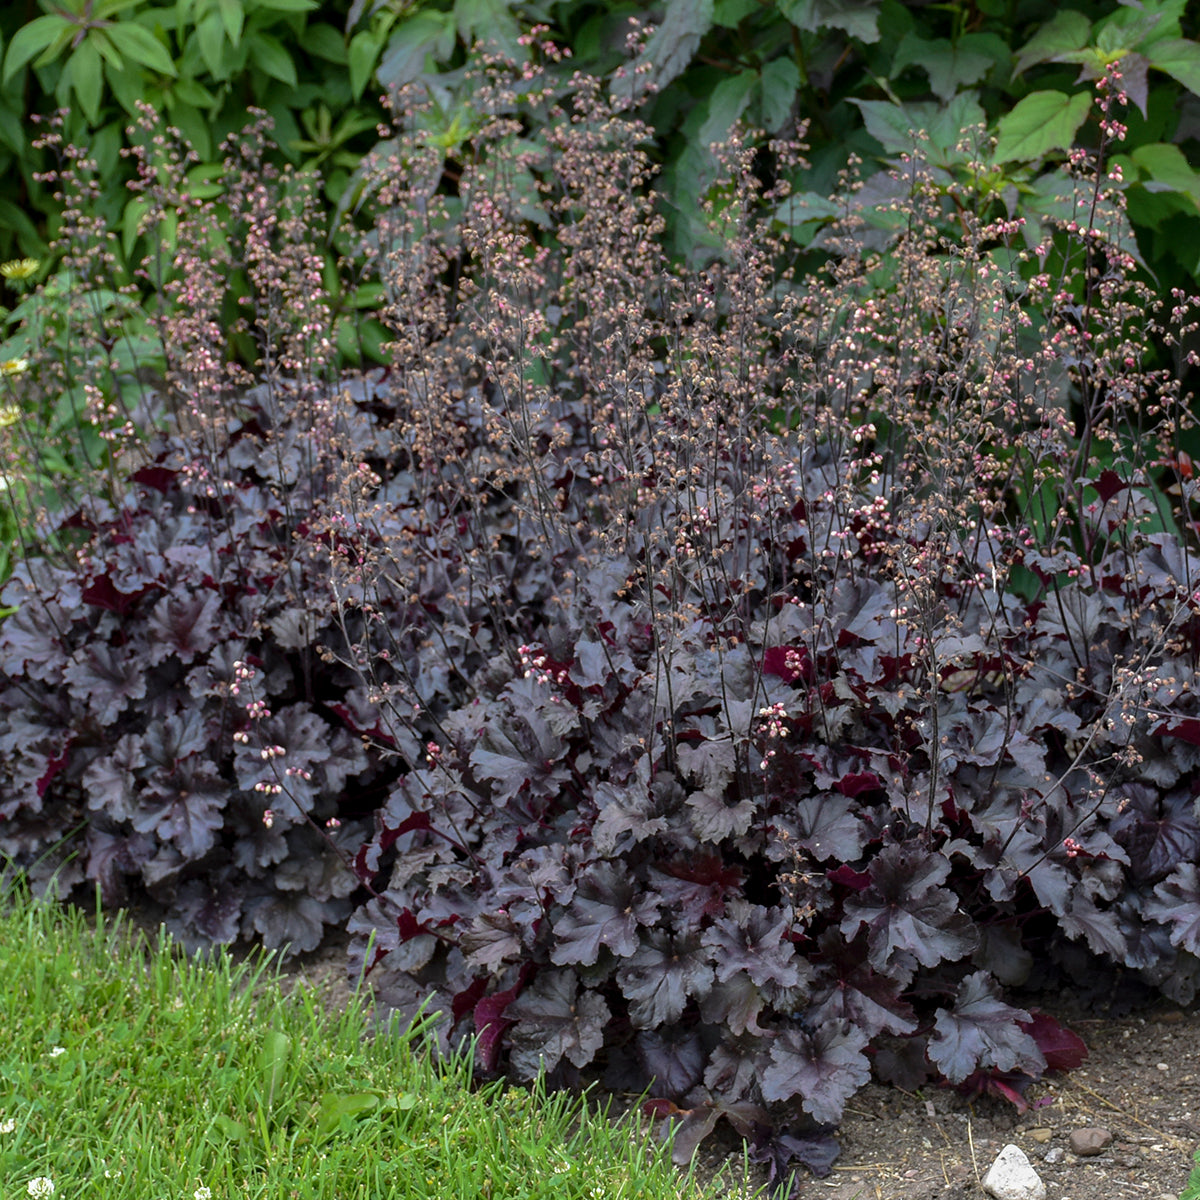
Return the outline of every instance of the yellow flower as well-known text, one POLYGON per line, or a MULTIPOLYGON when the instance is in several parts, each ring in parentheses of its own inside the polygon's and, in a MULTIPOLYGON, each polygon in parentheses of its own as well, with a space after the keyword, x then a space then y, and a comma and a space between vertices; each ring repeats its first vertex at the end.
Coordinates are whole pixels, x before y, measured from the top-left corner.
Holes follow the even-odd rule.
POLYGON ((10 405, 8 406, 0 407, 0 428, 10 426, 16 423, 20 418, 20 410, 15 406, 10 405))
POLYGON ((0 375, 15 375, 23 373, 27 370, 28 364, 28 360, 24 358, 17 358, 8 360, 0 361, 0 375))
POLYGON ((38 270, 40 266, 40 261, 32 257, 6 262, 0 265, 0 275, 11 281, 23 281, 32 277, 38 270))

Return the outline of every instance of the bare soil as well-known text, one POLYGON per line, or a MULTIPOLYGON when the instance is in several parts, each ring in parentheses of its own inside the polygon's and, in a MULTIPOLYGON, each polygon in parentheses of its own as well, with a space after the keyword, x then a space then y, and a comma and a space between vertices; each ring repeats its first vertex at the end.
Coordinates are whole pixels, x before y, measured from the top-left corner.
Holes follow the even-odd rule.
MULTIPOLYGON (((987 1097, 969 1102, 952 1090, 935 1089, 913 1093, 873 1082, 853 1097, 838 1135, 842 1150, 830 1176, 820 1180, 804 1172, 800 1194, 806 1200, 987 1200, 981 1182, 998 1153, 1010 1142, 1023 1149, 1045 1184, 1048 1200, 1176 1200, 1187 1182, 1200 1141, 1200 1011, 1161 1006, 1116 1017, 1079 1016, 1043 1005, 1084 1039, 1090 1055, 1078 1070, 1048 1077, 1028 1090, 1029 1110, 1021 1115, 1007 1102, 987 1097), (1099 1156, 1083 1157, 1073 1154, 1068 1143, 1072 1131, 1096 1128, 1110 1130, 1113 1140, 1099 1156)), ((331 1010, 356 1001, 346 973, 346 937, 334 936, 315 952, 294 958, 283 966, 285 988, 302 980, 315 989, 331 1010)), ((742 1158, 734 1136, 710 1138, 702 1147, 697 1165, 702 1177, 743 1178, 742 1158)), ((154 934, 152 921, 135 916, 133 923, 154 934)), ((749 1183, 766 1182, 752 1167, 749 1183)))

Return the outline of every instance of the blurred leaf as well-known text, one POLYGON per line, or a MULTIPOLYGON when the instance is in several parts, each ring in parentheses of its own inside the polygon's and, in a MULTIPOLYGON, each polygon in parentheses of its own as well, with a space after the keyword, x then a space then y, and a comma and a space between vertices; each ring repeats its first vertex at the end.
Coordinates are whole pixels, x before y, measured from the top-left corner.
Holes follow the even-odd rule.
POLYGON ((355 35, 349 44, 347 57, 351 90, 354 100, 358 101, 371 77, 380 52, 380 39, 371 31, 364 31, 355 35))
POLYGON ((257 1059, 257 1067, 262 1076, 266 1091, 266 1104, 271 1104, 284 1079, 292 1048, 291 1038, 280 1030, 270 1030, 265 1035, 262 1048, 257 1059))
POLYGON ((1092 29, 1091 21, 1083 14, 1073 9, 1062 9, 1027 42, 1016 59, 1013 69, 1014 75, 1022 75, 1030 66, 1049 61, 1060 61, 1059 55, 1080 50, 1088 44, 1092 29))
POLYGON ((103 85, 103 65, 94 38, 85 38, 71 56, 64 68, 59 87, 61 92, 67 88, 73 89, 88 120, 93 125, 98 121, 103 85))
POLYGON ((994 158, 997 163, 1039 160, 1054 151, 1066 151, 1071 148, 1075 135, 1086 119, 1091 109, 1092 98, 1086 91, 1070 96, 1058 91, 1041 91, 1032 93, 1017 104, 998 124, 998 140, 994 158))
POLYGON ((297 77, 294 62, 282 43, 274 36, 257 29, 246 37, 246 44, 250 57, 265 73, 278 80, 293 87, 297 86, 297 77))
POLYGON ((748 105, 752 91, 758 82, 758 72, 747 70, 722 80, 713 90, 707 105, 708 114, 698 134, 701 146, 706 147, 725 140, 733 126, 748 105))
POLYGON ((1133 149, 1130 156, 1145 177, 1139 182, 1150 191, 1170 191, 1183 193, 1190 197, 1196 207, 1200 210, 1200 178, 1178 146, 1172 143, 1154 143, 1133 149))
POLYGON ((653 85, 661 89, 681 74, 690 63, 704 36, 713 25, 713 0, 667 0, 664 18, 650 38, 638 60, 640 64, 650 64, 652 68, 650 79, 653 85))
POLYGON ((827 28, 837 28, 867 44, 879 41, 878 24, 881 6, 878 0, 781 0, 779 7, 793 25, 805 32, 814 33, 827 28))
POLYGON ((62 16, 56 14, 39 17, 19 29, 11 39, 5 57, 3 82, 7 83, 14 73, 36 55, 47 49, 65 32, 70 36, 71 24, 62 16))
POLYGON ((165 75, 176 76, 176 69, 165 47, 146 29, 132 22, 124 22, 110 25, 105 31, 108 37, 125 58, 165 75))
POLYGON ((772 60, 764 65, 761 75, 761 99, 763 124, 768 132, 779 131, 791 115, 801 81, 800 71, 795 62, 785 56, 772 60))
POLYGON ((1200 95, 1200 46, 1197 42, 1179 38, 1161 40, 1146 50, 1146 55, 1153 66, 1171 76, 1195 95, 1200 95))

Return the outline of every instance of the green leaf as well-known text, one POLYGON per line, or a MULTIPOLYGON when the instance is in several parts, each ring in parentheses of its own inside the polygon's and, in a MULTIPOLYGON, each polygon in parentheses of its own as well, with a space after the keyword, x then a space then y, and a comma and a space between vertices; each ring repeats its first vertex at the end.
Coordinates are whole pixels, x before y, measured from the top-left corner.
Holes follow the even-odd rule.
POLYGON ((1071 148, 1075 135, 1086 119, 1091 109, 1092 97, 1085 92, 1069 96, 1059 91, 1039 91, 1027 96, 998 122, 998 140, 994 160, 998 164, 1015 161, 1031 161, 1040 159, 1054 151, 1066 151, 1071 148))
POLYGON ((293 87, 297 86, 297 77, 295 67, 291 57, 281 42, 273 36, 260 30, 256 30, 247 37, 246 42, 250 57, 265 73, 278 80, 293 87))
POLYGON ((245 15, 243 6, 240 0, 218 0, 218 9, 223 28, 231 43, 235 47, 239 45, 243 32, 245 15))
POLYGON ((455 45, 455 26, 452 14, 426 11, 405 18, 392 33, 375 73, 381 85, 388 89, 400 87, 414 80, 423 72, 426 55, 432 54, 439 63, 450 57, 455 45))
POLYGON ((713 0, 667 0, 664 18, 647 43, 638 62, 651 64, 651 82, 660 89, 666 86, 686 69, 704 36, 713 25, 713 0))
POLYGON ((102 61, 94 39, 88 37, 78 46, 64 67, 59 86, 69 86, 78 97, 81 107, 90 124, 94 125, 98 122, 103 83, 102 72, 102 61))
POLYGON ((193 106, 200 109, 207 107, 214 107, 217 103, 217 99, 211 91, 192 78, 177 79, 170 87, 170 94, 179 101, 193 106))
POLYGON ((229 64, 224 62, 222 52, 226 42, 226 32, 220 14, 215 11, 211 11, 196 25, 195 34, 201 55, 212 77, 221 82, 230 76, 229 64))
POLYGON ((3 82, 7 83, 11 76, 31 59, 47 48, 64 32, 70 33, 72 26, 64 17, 57 15, 46 15, 35 19, 22 27, 15 33, 9 44, 4 63, 3 82))
POLYGON ((316 1127, 319 1135, 325 1135, 334 1131, 341 1125, 343 1118, 351 1120, 380 1107, 380 1097, 367 1091, 361 1093, 326 1093, 320 1099, 316 1116, 316 1127))
POLYGON ((122 216, 122 244, 123 252, 127 258, 131 254, 139 235, 139 224, 150 208, 151 202, 147 197, 139 195, 133 197, 126 203, 122 216))
POLYGON ((906 66, 918 66, 927 73, 933 93, 948 103, 963 86, 975 83, 984 77, 998 60, 996 52, 998 42, 1002 53, 1007 53, 1000 39, 988 34, 967 34, 955 44, 946 39, 926 40, 911 33, 902 38, 892 65, 891 78, 895 78, 906 66))
POLYGON ((780 0, 778 7, 793 25, 805 32, 814 33, 827 28, 837 28, 865 43, 872 44, 879 41, 878 23, 880 12, 880 0, 780 0))
POLYGON ((454 7, 455 20, 464 43, 471 45, 477 41, 497 48, 514 62, 524 62, 529 54, 518 40, 522 32, 507 0, 456 0, 454 7))
POLYGON ((176 70, 168 51, 149 30, 132 22, 121 22, 108 27, 106 31, 110 40, 126 58, 165 75, 175 76, 176 70))
POLYGON ((266 1091, 266 1104, 272 1103, 278 1090, 284 1079, 292 1048, 292 1043, 289 1036, 278 1030, 269 1030, 265 1036, 262 1049, 258 1055, 257 1066, 262 1076, 266 1091))
POLYGON ((1200 43, 1183 38, 1172 38, 1159 41, 1145 51, 1151 65, 1174 78, 1193 94, 1200 95, 1200 43))
POLYGON ((850 102, 856 105, 862 113, 867 132, 889 153, 907 153, 913 149, 920 126, 914 126, 910 112, 903 106, 887 101, 868 101, 850 97, 850 102))
POLYGON ((1169 191, 1182 193, 1190 197, 1196 208, 1200 211, 1200 176, 1193 168, 1179 147, 1171 143, 1155 143, 1139 147, 1132 151, 1130 157, 1143 175, 1142 183, 1149 191, 1169 191))
POLYGON ((780 57, 772 60, 764 65, 761 76, 761 100, 763 125, 769 133, 779 130, 790 117, 801 81, 799 68, 791 58, 780 57))
POLYGON ((715 0, 713 12, 713 24, 722 28, 736 28, 745 17, 760 10, 761 6, 758 0, 715 0))
POLYGON ((1022 75, 1030 66, 1049 61, 1059 61, 1060 55, 1081 50, 1089 43, 1093 25, 1084 14, 1072 9, 1062 9, 1038 31, 1022 49, 1016 60, 1013 70, 1014 75, 1022 75))
POLYGON ((236 1142, 245 1140, 248 1136, 247 1127, 223 1114, 216 1114, 213 1119, 214 1128, 226 1139, 236 1142))
POLYGON ((373 31, 363 31, 352 37, 348 50, 348 61, 351 91, 354 101, 358 101, 371 77, 380 52, 380 41, 373 31))
POLYGON ((324 23, 317 23, 307 28, 302 35, 301 43, 307 52, 326 61, 345 66, 347 60, 347 49, 344 36, 331 25, 324 23))
POLYGON ((751 93, 758 81, 758 73, 752 70, 745 70, 720 82, 713 90, 707 104, 707 115, 698 133, 699 144, 706 148, 712 144, 724 140, 748 104, 751 93))
POLYGON ((250 0, 249 8, 254 11, 268 10, 278 12, 309 12, 319 7, 318 0, 250 0))

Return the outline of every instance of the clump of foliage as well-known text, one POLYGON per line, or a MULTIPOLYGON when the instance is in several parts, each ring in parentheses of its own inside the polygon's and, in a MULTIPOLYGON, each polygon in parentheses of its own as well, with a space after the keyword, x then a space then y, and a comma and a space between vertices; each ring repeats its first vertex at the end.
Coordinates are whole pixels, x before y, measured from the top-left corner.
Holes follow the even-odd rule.
MULTIPOLYGON (((0 747, 6 756, 0 848, 37 872, 149 888, 193 940, 256 933, 301 948, 350 912, 354 956, 386 1003, 411 1011, 434 990, 453 1039, 477 1034, 481 1066, 570 1083, 587 1069, 654 1095, 685 1154, 724 1116, 781 1175, 794 1159, 826 1171, 844 1104, 872 1074, 911 1086, 931 1078, 1015 1100, 1031 1080, 1078 1063, 1082 1044, 1013 990, 1122 966, 1182 1003, 1200 981, 1196 674, 1195 483, 1177 440, 1192 421, 1176 375, 1152 357, 1194 330, 1189 299, 1175 295, 1164 313, 1136 277, 1120 190, 1107 162, 1125 102, 1116 71, 1098 81, 1099 153, 1072 156, 1073 204, 1027 247, 1020 222, 988 207, 988 139, 964 133, 961 180, 914 153, 868 188, 847 175, 832 202, 838 215, 810 246, 824 269, 803 277, 783 232, 802 147, 736 135, 715 150, 722 169, 703 206, 716 256, 694 271, 670 266, 641 124, 623 87, 485 60, 473 80, 478 126, 464 142, 451 196, 416 93, 397 98, 394 136, 367 172, 372 229, 341 269, 384 289, 389 364, 382 376, 339 377, 300 178, 258 171, 253 137, 228 201, 233 223, 169 187, 183 160, 146 159, 151 213, 177 208, 179 257, 160 278, 173 301, 157 323, 168 385, 129 418, 97 408, 111 485, 48 524, 64 555, 28 558, 3 598, 19 610, 0 627, 0 747), (261 381, 228 364, 221 268, 243 256, 259 303, 233 331, 258 345, 261 381)), ((563 52, 542 40, 532 53, 557 68, 563 52)))

